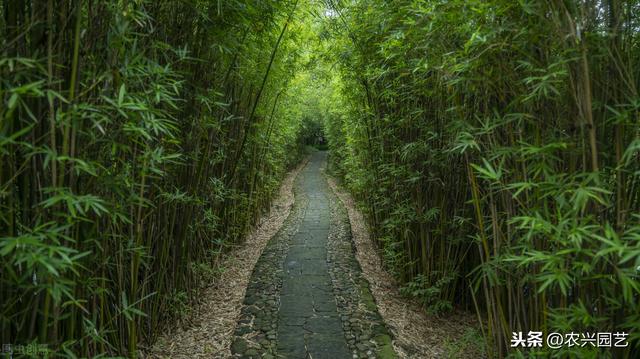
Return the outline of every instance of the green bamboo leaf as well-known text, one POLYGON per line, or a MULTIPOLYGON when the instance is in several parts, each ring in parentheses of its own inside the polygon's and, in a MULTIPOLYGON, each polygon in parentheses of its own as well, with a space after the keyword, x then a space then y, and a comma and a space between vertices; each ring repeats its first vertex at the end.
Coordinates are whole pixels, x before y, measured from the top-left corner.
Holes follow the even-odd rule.
POLYGON ((124 98, 126 93, 126 88, 124 83, 120 86, 118 94, 118 102, 117 100, 118 107, 123 107, 124 98))
POLYGON ((483 167, 475 164, 470 164, 479 174, 483 178, 490 181, 499 182, 501 178, 502 174, 501 169, 495 170, 493 166, 485 159, 483 157, 483 167))

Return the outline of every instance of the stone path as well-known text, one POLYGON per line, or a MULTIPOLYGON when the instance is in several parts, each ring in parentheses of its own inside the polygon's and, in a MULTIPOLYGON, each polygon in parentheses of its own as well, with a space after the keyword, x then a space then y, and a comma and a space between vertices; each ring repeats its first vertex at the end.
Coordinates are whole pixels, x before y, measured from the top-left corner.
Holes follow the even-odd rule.
POLYGON ((278 315, 278 354, 285 357, 298 358, 349 358, 350 355, 338 313, 327 262, 327 245, 330 223, 330 209, 326 192, 321 184, 324 180, 320 172, 321 161, 319 156, 315 156, 304 172, 305 177, 304 188, 309 200, 302 223, 292 240, 285 261, 285 276, 280 298, 280 309, 278 315))
POLYGON ((247 291, 241 316, 235 331, 231 350, 235 357, 246 358, 329 358, 333 359, 350 358, 395 358, 389 334, 377 310, 366 281, 361 277, 359 266, 354 256, 348 220, 344 209, 329 188, 322 172, 326 159, 324 151, 313 154, 309 163, 296 180, 295 192, 296 200, 290 215, 279 232, 269 242, 255 268, 247 291))

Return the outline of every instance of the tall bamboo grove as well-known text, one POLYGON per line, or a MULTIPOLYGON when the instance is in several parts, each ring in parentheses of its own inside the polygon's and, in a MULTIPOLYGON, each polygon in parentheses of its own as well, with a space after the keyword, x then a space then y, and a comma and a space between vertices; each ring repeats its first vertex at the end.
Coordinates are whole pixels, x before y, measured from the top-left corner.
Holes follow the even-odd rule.
POLYGON ((638 357, 640 333, 640 100, 638 93, 640 62, 640 2, 631 0, 561 0, 541 1, 481 0, 425 1, 329 1, 336 15, 325 26, 338 40, 331 45, 334 61, 340 63, 340 77, 336 84, 335 105, 328 104, 326 120, 335 171, 342 174, 350 188, 359 197, 386 264, 404 284, 404 292, 419 299, 430 312, 442 313, 459 306, 478 312, 489 357, 524 356, 511 346, 512 333, 533 331, 569 333, 628 332, 628 347, 611 350, 573 346, 551 351, 548 347, 536 350, 541 355, 564 357, 638 357))
POLYGON ((297 162, 301 153, 297 124, 284 116, 277 99, 286 89, 297 63, 297 55, 291 51, 299 41, 288 30, 294 25, 297 2, 232 1, 60 0, 0 0, 0 317, 0 343, 45 343, 52 352, 69 357, 115 355, 135 357, 144 343, 151 343, 166 321, 183 313, 200 287, 199 280, 213 274, 216 261, 237 242, 269 203, 285 170, 297 162))

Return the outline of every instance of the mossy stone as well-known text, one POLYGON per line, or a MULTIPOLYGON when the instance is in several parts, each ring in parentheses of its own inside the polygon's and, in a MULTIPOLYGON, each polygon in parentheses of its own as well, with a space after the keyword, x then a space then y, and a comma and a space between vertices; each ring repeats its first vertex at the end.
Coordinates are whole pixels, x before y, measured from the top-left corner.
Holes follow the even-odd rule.
POLYGON ((247 349, 248 346, 246 341, 244 339, 240 338, 236 338, 233 342, 231 346, 231 352, 234 354, 240 354, 244 353, 247 349))
POLYGON ((375 337, 375 341, 378 345, 377 354, 380 359, 393 359, 397 358, 397 356, 393 349, 391 336, 384 334, 382 334, 375 337))

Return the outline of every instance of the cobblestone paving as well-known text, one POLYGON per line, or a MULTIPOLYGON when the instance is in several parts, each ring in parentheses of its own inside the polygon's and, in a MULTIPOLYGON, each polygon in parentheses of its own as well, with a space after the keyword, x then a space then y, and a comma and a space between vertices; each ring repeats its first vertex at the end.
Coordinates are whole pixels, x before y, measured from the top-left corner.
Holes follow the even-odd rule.
POLYGON ((247 291, 241 316, 235 331, 231 351, 236 358, 277 358, 312 359, 329 358, 333 359, 350 358, 395 358, 391 344, 391 338, 377 310, 366 281, 360 274, 360 269, 353 253, 348 217, 328 186, 322 172, 326 157, 323 151, 313 155, 309 163, 296 180, 295 192, 296 200, 289 217, 277 235, 272 238, 255 267, 247 291))

